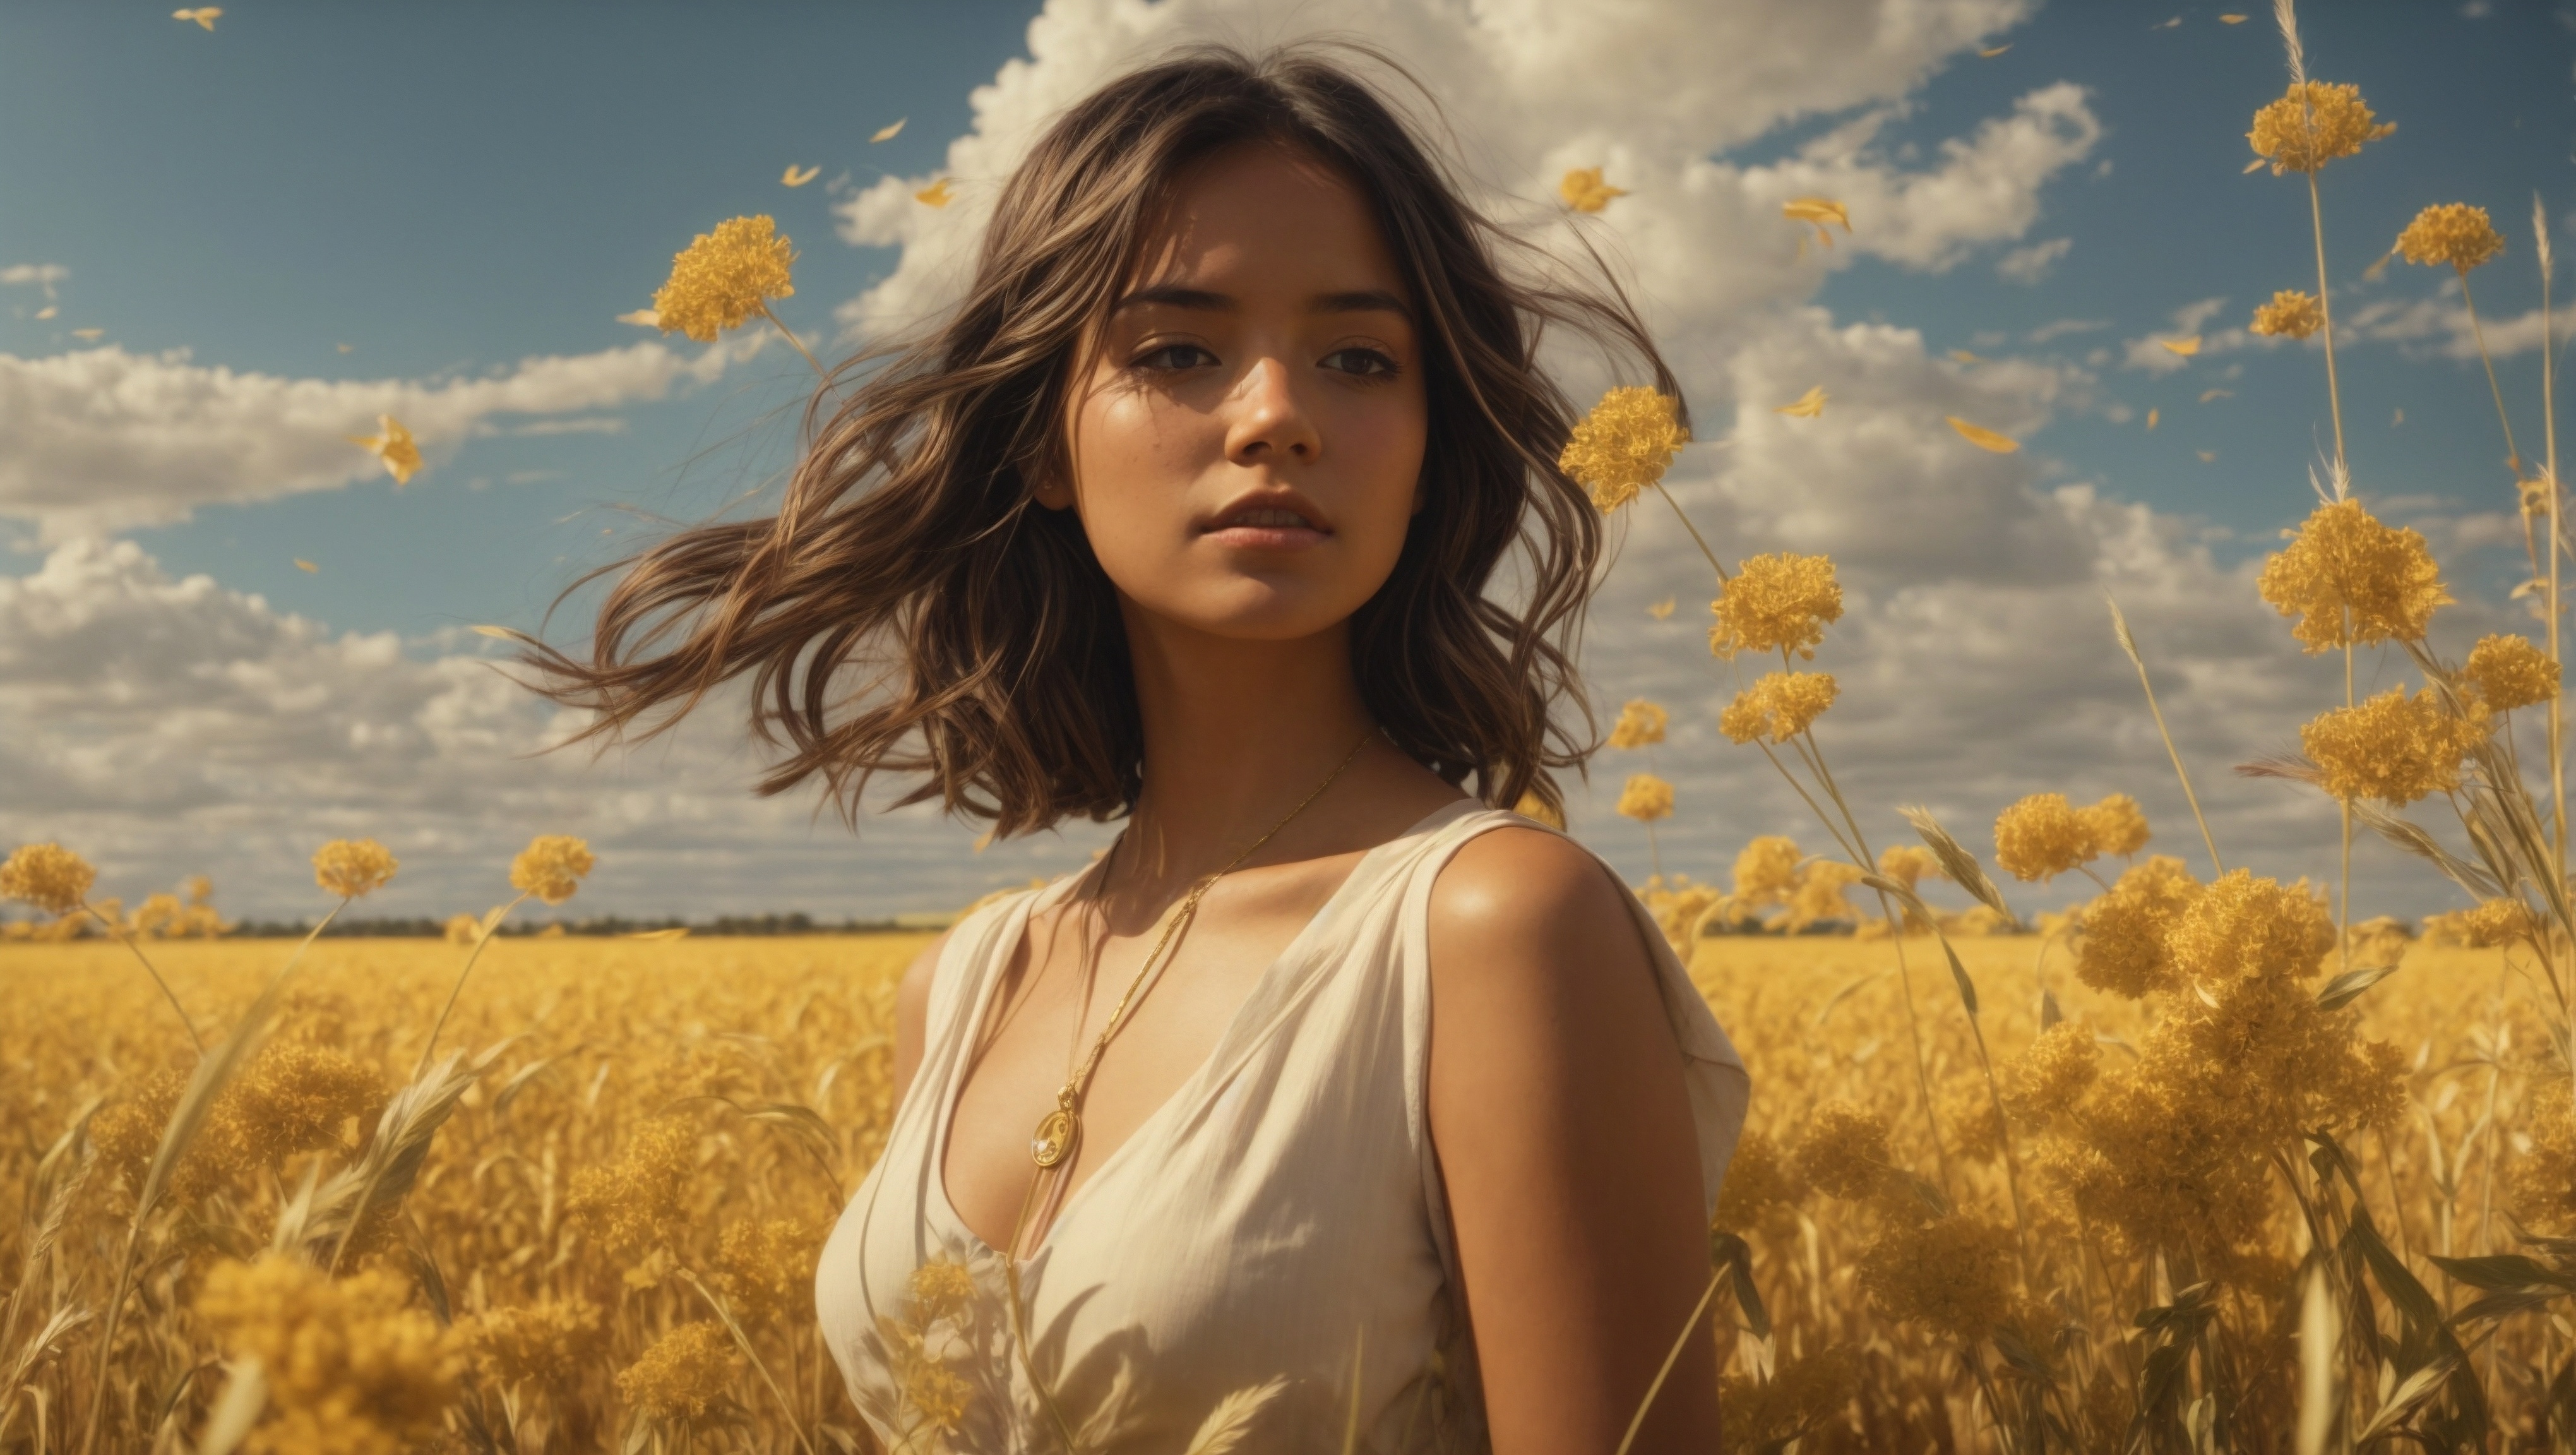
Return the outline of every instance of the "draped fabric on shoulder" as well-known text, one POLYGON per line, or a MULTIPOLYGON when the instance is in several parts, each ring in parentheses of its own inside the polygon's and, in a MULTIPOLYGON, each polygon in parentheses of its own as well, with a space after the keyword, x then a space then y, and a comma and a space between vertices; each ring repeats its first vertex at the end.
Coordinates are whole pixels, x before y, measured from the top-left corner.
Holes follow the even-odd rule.
MULTIPOLYGON (((945 1138, 976 1026, 1032 915, 1069 893, 1078 875, 988 904, 956 926, 933 976, 923 1061, 877 1165, 852 1199, 822 1254, 816 1285, 822 1331, 856 1405, 888 1449, 1055 1454, 1058 1413, 1086 1451, 1177 1452, 1230 1395, 1260 1397, 1244 1448, 1338 1448, 1356 1403, 1364 1448, 1385 1455, 1486 1450, 1481 1400, 1426 1108, 1431 1006, 1427 908, 1437 873, 1477 833, 1534 821, 1460 801, 1371 852, 1257 982, 1205 1063, 1073 1192, 1019 1272, 1031 1347, 1014 1348, 1002 1258, 964 1225, 944 1195, 945 1138)), ((1694 1113, 1709 1213, 1748 1107, 1749 1082, 1740 1058, 1642 906, 1628 899, 1654 961, 1694 1113)))

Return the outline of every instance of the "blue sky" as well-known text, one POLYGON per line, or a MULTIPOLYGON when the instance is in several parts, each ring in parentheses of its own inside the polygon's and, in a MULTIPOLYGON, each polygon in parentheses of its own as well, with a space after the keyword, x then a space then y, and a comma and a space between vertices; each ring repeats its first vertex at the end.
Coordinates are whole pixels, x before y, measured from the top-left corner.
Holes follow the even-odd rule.
MULTIPOLYGON (((726 216, 768 211, 799 246, 798 293, 780 311, 818 349, 835 341, 834 310, 893 273, 905 247, 844 242, 831 209, 884 176, 935 176, 977 124, 969 93, 1028 50, 1033 4, 241 4, 207 32, 155 5, 38 3, 0 9, 0 266, 51 265, 69 275, 45 288, 0 286, 0 356, 33 362, 93 347, 69 330, 103 328, 99 346, 294 381, 439 381, 505 373, 525 358, 586 356, 658 336, 614 319, 647 303, 677 247, 726 216), (779 184, 789 163, 822 168, 808 187, 779 184)), ((2073 481, 2146 507, 2223 573, 2307 509, 2306 469, 2327 437, 2319 360, 2301 349, 2216 350, 2164 374, 2125 366, 2133 341, 2176 334, 2175 311, 2223 298, 2200 332, 2237 328, 2273 288, 2315 286, 2299 179, 2243 174, 2247 117, 2285 83, 2269 12, 2226 26, 2216 5, 2052 4, 1981 39, 1923 59, 1921 85, 1899 79, 1821 109, 1784 105, 1718 159, 1749 171, 1786 164, 1859 114, 1884 114, 1870 153, 1888 171, 1926 170, 2029 92, 2072 81, 2101 134, 2073 161, 2025 178, 2037 215, 2013 237, 1961 243, 1938 270, 1869 255, 1856 238, 1789 308, 1920 331, 1924 350, 2029 362, 2061 391, 2014 465, 2031 500, 2073 481), (2003 258, 2065 238, 2063 253, 2026 283, 1999 274, 2003 258)), ((432 467, 399 492, 382 475, 121 531, 173 578, 195 574, 337 632, 396 633, 415 662, 482 650, 456 630, 475 621, 533 625, 553 594, 664 518, 697 519, 770 482, 788 459, 810 375, 775 347, 673 397, 544 416, 492 416, 474 438, 425 439, 432 467)), ((2564 241, 2576 198, 2576 22, 2556 4, 2312 6, 2307 41, 2312 74, 2355 83, 2399 133, 2322 174, 2339 318, 2440 298, 2441 276, 2399 262, 2373 285, 2357 277, 2421 204, 2462 199, 2489 207, 2510 243, 2474 280, 2483 317, 2510 322, 2537 305, 2528 218, 2537 188, 2564 241)), ((2351 455, 2364 493, 2416 502, 2456 576, 2493 591, 2511 577, 2492 517, 2509 495, 2484 374, 2425 339, 2353 337, 2342 358, 2351 455)), ((944 855, 951 877, 867 879, 894 847, 846 847, 832 891, 771 877, 742 837, 673 854, 696 867, 639 897, 706 907, 918 908, 1036 861, 969 861, 966 829, 899 850, 944 855)), ((1677 322, 1670 340, 1711 436, 1733 411, 1794 398, 1727 398, 1744 329, 1677 322)), ((1728 806, 1696 839, 1702 870, 1795 807, 1724 775, 1708 785, 1728 806)), ((182 795, 163 818, 180 847, 129 851, 137 875, 217 851, 239 824, 182 795)), ((1621 117, 1655 105, 1608 75, 1559 77, 1546 105, 1617 136, 1621 117)), ((1200 28, 1251 37, 1291 32, 1331 8, 1190 0, 1200 28)), ((36 573, 62 535, 0 501, 0 578, 36 573)), ((2497 360, 2518 432, 2539 439, 2537 350, 2497 360)), ((1822 78, 1844 64, 1837 44, 1779 27, 1774 69, 1822 78)), ((1611 698, 1671 680, 1606 637, 1595 674, 1611 698)), ((71 794, 43 813, 0 814, 0 830, 29 836, 111 811, 71 794)), ((278 843, 365 815, 347 802, 326 815, 261 821, 278 843)), ((1398 47, 1441 23, 1439 6, 1405 6, 1380 37, 1398 47)), ((1061 0, 1063 35, 1110 28, 1112 6, 1061 0)), ((1644 183, 1600 220, 1612 234, 1652 203, 1644 183)), ((1609 821, 1600 846, 1634 872, 1643 856, 1609 821)), ((1673 571, 1665 542, 1638 539, 1639 572, 1673 571)), ((2011 11, 2014 0, 1922 0, 1925 9, 2011 11)), ((1735 238, 1709 236, 1710 268, 1729 267, 1735 238)), ((1643 295, 1686 291, 1648 267, 1643 295)), ((1455 121, 1505 131, 1465 101, 1455 121)), ((256 774, 217 793, 258 797, 256 774)), ((546 827, 488 824, 496 840, 546 827)))

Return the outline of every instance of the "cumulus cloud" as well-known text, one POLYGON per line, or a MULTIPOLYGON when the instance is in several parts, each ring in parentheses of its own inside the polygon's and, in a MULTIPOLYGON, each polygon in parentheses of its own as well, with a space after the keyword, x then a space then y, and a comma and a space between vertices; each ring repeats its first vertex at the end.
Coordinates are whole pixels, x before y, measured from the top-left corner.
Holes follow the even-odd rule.
POLYGON ((1996 264, 1997 275, 2005 280, 2025 285, 2034 285, 2044 279, 2058 261, 2071 249, 2072 238, 2061 237, 2008 251, 1996 264))
POLYGON ((535 357, 491 376, 443 381, 297 379, 197 363, 186 349, 140 355, 112 345, 29 359, 0 353, 0 515, 36 523, 49 541, 179 520, 201 506, 257 501, 340 487, 381 473, 381 467, 348 437, 374 432, 378 415, 393 414, 414 432, 433 463, 496 416, 573 416, 667 396, 676 389, 713 381, 733 361, 759 349, 763 336, 749 333, 688 356, 652 341, 584 355, 535 357))

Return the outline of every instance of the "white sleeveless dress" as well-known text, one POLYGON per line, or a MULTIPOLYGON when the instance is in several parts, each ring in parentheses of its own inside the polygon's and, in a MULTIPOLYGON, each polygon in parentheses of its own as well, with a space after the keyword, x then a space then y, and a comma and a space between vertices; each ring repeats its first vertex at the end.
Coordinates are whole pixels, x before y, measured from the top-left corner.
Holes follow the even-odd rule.
MULTIPOLYGON (((1238 1450, 1340 1449, 1356 1402, 1362 1449, 1384 1455, 1486 1450, 1481 1397, 1426 1109, 1431 1004, 1427 908, 1436 873, 1477 833, 1534 821, 1461 800, 1370 852, 1256 983, 1206 1062, 1066 1199, 1019 1275, 1030 1348, 1015 1347, 1001 1257, 966 1227, 944 1194, 945 1136, 987 998, 1013 956, 1032 913, 1062 899, 1080 875, 991 902, 957 924, 933 973, 923 1059, 879 1160, 848 1205, 820 1257, 815 1291, 822 1333, 856 1405, 888 1451, 1063 1455, 1059 1415, 1083 1451, 1179 1455, 1227 1396, 1271 1386, 1238 1450), (1051 1413, 1030 1384, 1031 1364, 1054 1395, 1051 1413)), ((1747 1108, 1750 1081, 1736 1052, 1644 909, 1629 897, 1658 974, 1695 1121, 1706 1210, 1711 1212, 1747 1108)))

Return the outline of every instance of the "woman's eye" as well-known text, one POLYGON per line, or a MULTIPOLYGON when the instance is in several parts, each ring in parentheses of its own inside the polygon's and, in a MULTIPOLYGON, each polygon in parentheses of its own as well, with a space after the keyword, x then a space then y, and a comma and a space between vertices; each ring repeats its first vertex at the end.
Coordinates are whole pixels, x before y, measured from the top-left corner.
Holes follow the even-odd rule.
POLYGON ((1134 362, 1136 367, 1158 370, 1175 370, 1192 368, 1216 362, 1215 356, 1205 348, 1194 344, 1178 343, 1158 347, 1138 356, 1134 362))
POLYGON ((1394 359, 1382 351, 1372 348, 1354 346, 1342 349, 1326 356, 1322 362, 1325 366, 1364 376, 1387 376, 1399 372, 1399 367, 1394 359))

